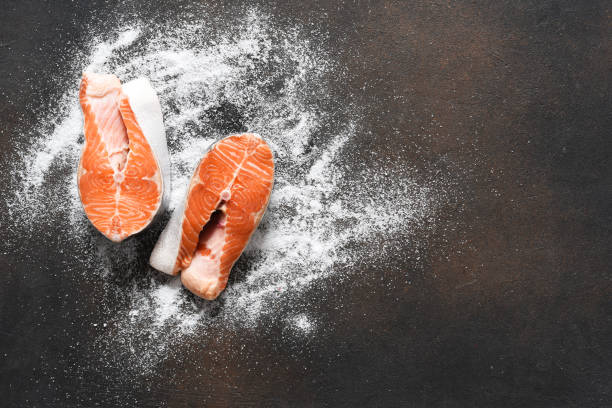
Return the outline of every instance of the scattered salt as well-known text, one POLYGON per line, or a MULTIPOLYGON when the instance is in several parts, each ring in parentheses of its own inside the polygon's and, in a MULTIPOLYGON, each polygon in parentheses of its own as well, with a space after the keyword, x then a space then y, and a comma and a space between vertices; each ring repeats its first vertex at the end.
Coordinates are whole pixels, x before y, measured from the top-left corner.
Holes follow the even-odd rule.
MULTIPOLYGON (((287 316, 287 306, 315 283, 347 273, 356 262, 377 262, 379 251, 369 250, 367 244, 382 239, 388 247, 395 234, 432 220, 442 193, 436 186, 422 186, 413 181, 408 170, 378 172, 375 168, 362 168, 349 173, 343 166, 352 153, 350 142, 361 136, 359 112, 344 111, 329 102, 338 97, 325 91, 327 82, 342 72, 327 51, 299 30, 278 29, 270 18, 250 10, 239 27, 218 27, 192 23, 179 26, 125 28, 111 41, 96 40, 86 61, 75 61, 86 69, 114 73, 125 82, 139 76, 147 76, 159 94, 165 121, 172 164, 172 195, 170 205, 173 209, 183 198, 190 175, 210 143, 230 132, 253 131, 265 138, 276 153, 276 183, 266 215, 233 272, 235 278, 217 302, 196 302, 181 286, 178 277, 165 282, 141 263, 134 262, 148 246, 138 236, 119 246, 112 246, 94 233, 82 211, 74 176, 81 151, 82 121, 77 94, 79 77, 67 90, 56 111, 48 113, 32 133, 37 142, 24 153, 20 172, 15 174, 18 186, 14 197, 9 198, 9 210, 21 235, 35 233, 33 226, 40 222, 64 224, 64 242, 80 255, 78 272, 86 279, 94 272, 100 277, 108 294, 123 291, 131 300, 126 308, 107 304, 109 324, 97 342, 103 353, 124 355, 138 372, 145 372, 175 350, 177 342, 219 327, 257 327, 262 317, 287 316), (119 287, 109 278, 119 265, 122 276, 139 276, 134 287, 119 287)), ((311 333, 315 328, 311 317, 301 314, 287 320, 297 335, 311 333)))
POLYGON ((304 334, 310 334, 315 328, 313 323, 306 314, 300 314, 291 319, 292 325, 299 331, 304 334))

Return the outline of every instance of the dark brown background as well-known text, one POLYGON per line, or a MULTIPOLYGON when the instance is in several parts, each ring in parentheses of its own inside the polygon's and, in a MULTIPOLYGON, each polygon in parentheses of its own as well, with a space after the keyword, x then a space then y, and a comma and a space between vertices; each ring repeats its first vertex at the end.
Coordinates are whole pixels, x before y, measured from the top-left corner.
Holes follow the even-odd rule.
MULTIPOLYGON (((351 75, 333 91, 366 110, 360 160, 367 167, 374 151, 391 162, 406 162, 420 169, 424 179, 433 178, 440 167, 455 175, 459 201, 445 204, 424 253, 425 265, 415 270, 403 253, 397 253, 393 264, 413 274, 410 286, 393 271, 370 265, 351 284, 314 289, 310 295, 325 298, 314 311, 327 330, 303 343, 283 339, 281 326, 237 335, 233 342, 217 344, 213 353, 165 363, 158 374, 127 385, 120 380, 122 374, 74 345, 90 336, 75 317, 74 281, 61 276, 68 258, 58 255, 52 242, 23 242, 30 249, 28 258, 5 250, 0 255, 0 392, 3 406, 198 406, 386 406, 461 407, 465 406, 600 407, 612 405, 612 175, 610 159, 612 152, 612 9, 610 1, 497 1, 317 2, 303 5, 300 0, 281 5, 262 3, 259 7, 286 24, 305 23, 330 31, 328 46, 351 75), (206 366, 205 380, 193 378, 189 372, 206 366), (233 349, 244 344, 249 353, 235 354, 233 349)), ((130 13, 153 19, 172 19, 183 2, 163 6, 111 1, 49 2, 4 0, 0 14, 0 140, 3 178, 10 179, 10 163, 25 128, 36 122, 37 114, 63 92, 59 84, 75 77, 79 68, 69 65, 89 38, 85 23, 104 29, 130 13)), ((232 13, 232 5, 210 4, 211 13, 232 13)), ((40 225, 41 229, 53 235, 53 225, 40 225)), ((0 232, 9 234, 3 217, 0 232)))

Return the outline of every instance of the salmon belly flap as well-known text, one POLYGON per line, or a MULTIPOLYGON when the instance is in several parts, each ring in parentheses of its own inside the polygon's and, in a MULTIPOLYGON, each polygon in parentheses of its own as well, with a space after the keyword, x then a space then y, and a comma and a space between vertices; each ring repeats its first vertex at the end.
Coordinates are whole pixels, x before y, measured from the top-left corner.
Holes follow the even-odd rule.
POLYGON ((229 136, 216 143, 205 155, 196 169, 190 183, 182 211, 172 215, 178 220, 170 222, 160 238, 152 256, 152 265, 157 268, 160 253, 165 252, 165 256, 173 257, 173 262, 160 270, 175 275, 181 272, 181 280, 184 286, 196 295, 209 300, 215 299, 225 289, 231 269, 242 253, 265 212, 273 185, 274 175, 273 154, 264 140, 256 134, 243 134, 229 136))
POLYGON ((119 79, 113 75, 103 74, 84 73, 81 83, 80 100, 84 118, 85 143, 77 174, 79 194, 87 217, 100 232, 112 241, 119 242, 130 236, 139 232, 148 226, 160 208, 163 194, 162 177, 159 164, 130 106, 129 99, 123 91, 119 79))

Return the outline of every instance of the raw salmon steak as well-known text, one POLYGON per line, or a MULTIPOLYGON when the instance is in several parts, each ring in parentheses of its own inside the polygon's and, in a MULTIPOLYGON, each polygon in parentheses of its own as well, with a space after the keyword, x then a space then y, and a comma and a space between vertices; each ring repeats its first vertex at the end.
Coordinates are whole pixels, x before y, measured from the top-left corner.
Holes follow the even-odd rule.
POLYGON ((77 172, 77 182, 81 201, 88 219, 103 235, 113 241, 118 242, 145 229, 162 210, 169 198, 170 187, 169 172, 169 161, 164 126, 158 98, 148 80, 141 78, 122 85, 116 76, 108 74, 83 73, 80 89, 80 101, 84 117, 84 128, 85 142, 77 172))
POLYGON ((256 134, 230 135, 215 143, 204 156, 192 176, 185 199, 174 212, 171 219, 159 238, 149 261, 154 268, 171 275, 181 274, 181 280, 184 286, 198 296, 210 300, 216 299, 225 288, 232 267, 243 251, 265 212, 273 185, 274 173, 273 154, 264 140, 256 134))

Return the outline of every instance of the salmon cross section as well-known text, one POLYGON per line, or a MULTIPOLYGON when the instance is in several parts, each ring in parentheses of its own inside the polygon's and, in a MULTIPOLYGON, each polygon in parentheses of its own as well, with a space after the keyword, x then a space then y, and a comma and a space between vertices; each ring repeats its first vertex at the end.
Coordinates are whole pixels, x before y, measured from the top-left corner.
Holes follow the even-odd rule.
POLYGON ((100 232, 112 241, 119 242, 130 236, 143 230, 152 220, 161 206, 163 193, 162 178, 159 165, 130 105, 128 97, 122 90, 120 81, 116 76, 107 74, 83 73, 80 89, 80 101, 84 116, 84 126, 85 144, 79 164, 77 180, 80 197, 87 217, 100 232))
POLYGON ((174 275, 181 273, 181 280, 184 286, 198 296, 212 301, 225 289, 231 269, 246 247, 251 236, 260 222, 268 203, 274 180, 274 164, 272 151, 262 138, 253 134, 230 135, 216 143, 205 155, 196 169, 190 183, 185 201, 175 214, 160 238, 151 256, 151 264, 159 270, 174 275), (169 257, 173 261, 169 262, 164 257, 169 257))

